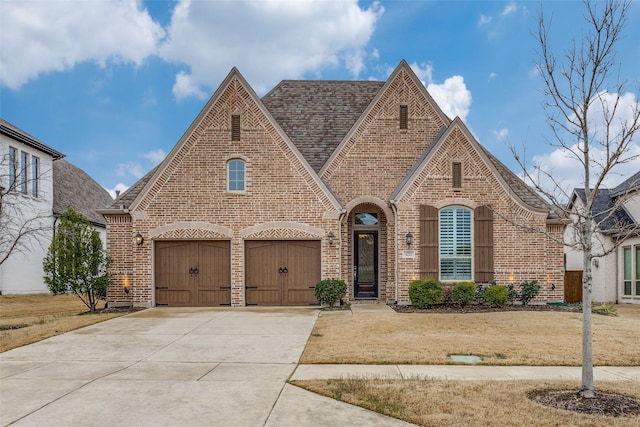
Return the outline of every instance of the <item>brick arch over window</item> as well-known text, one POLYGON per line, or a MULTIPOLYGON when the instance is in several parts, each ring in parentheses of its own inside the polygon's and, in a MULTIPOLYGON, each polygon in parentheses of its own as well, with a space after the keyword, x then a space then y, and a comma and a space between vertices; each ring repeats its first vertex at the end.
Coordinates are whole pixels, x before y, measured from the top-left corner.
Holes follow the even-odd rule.
MULTIPOLYGON (((493 211, 489 206, 484 205, 473 208, 473 218, 474 230, 473 234, 474 262, 474 275, 473 280, 478 283, 487 283, 494 279, 494 262, 493 223, 493 211)), ((439 254, 439 210, 434 206, 420 205, 420 277, 430 277, 439 279, 440 275, 439 254)))
POLYGON ((382 211, 386 217, 389 222, 393 222, 394 214, 384 201, 375 197, 369 196, 362 196, 354 199, 349 202, 346 206, 346 210, 349 214, 349 217, 353 213, 353 209, 359 206, 368 204, 373 205, 382 211))

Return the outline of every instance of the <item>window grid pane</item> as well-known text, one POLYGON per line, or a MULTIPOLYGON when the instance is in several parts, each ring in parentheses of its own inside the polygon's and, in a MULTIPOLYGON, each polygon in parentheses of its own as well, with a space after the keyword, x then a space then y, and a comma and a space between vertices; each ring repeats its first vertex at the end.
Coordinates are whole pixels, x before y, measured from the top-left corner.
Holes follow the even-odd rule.
POLYGON ((39 158, 35 157, 32 157, 32 196, 37 198, 38 197, 39 189, 39 158))
POLYGON ((27 192, 27 170, 28 158, 28 154, 24 152, 21 152, 20 182, 20 186, 21 192, 26 194, 27 192))
POLYGON ((14 147, 10 147, 9 152, 9 189, 14 190, 16 187, 17 161, 17 151, 14 147))

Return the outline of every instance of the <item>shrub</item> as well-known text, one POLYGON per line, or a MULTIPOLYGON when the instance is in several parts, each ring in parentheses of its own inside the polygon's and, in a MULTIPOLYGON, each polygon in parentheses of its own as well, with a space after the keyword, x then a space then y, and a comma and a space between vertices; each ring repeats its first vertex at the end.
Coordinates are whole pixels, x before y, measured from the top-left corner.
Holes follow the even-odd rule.
POLYGON ((475 298, 478 304, 482 304, 485 302, 484 293, 486 288, 485 287, 482 283, 478 283, 476 286, 475 291, 475 298))
POLYGON ((524 305, 526 305, 537 296, 540 290, 540 285, 538 285, 536 280, 531 281, 525 281, 520 285, 521 291, 518 298, 522 303, 524 305))
POLYGON ((474 284, 470 282, 461 282, 455 284, 452 289, 451 293, 453 301, 465 306, 469 305, 476 297, 476 289, 474 284))
POLYGON ((419 280, 412 281, 409 287, 409 297, 413 306, 420 307, 424 307, 434 305, 440 303, 443 294, 442 285, 439 281, 431 278, 427 278, 419 280))
POLYGON ((492 307, 503 307, 507 305, 508 299, 508 290, 506 287, 499 285, 491 285, 485 290, 484 297, 488 304, 492 307))
POLYGON ((515 288, 515 284, 508 284, 507 286, 508 298, 509 304, 512 305, 514 304, 515 300, 519 300, 519 293, 515 288))
POLYGON ((329 305, 329 307, 333 307, 336 302, 343 299, 346 294, 347 286, 343 280, 335 279, 326 279, 319 282, 315 285, 315 296, 322 305, 329 305))

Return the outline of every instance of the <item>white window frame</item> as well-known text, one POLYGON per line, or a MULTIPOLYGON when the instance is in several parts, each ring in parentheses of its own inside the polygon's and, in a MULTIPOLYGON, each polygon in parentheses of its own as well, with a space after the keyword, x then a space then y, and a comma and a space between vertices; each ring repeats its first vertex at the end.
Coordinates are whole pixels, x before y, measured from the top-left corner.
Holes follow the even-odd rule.
POLYGON ((227 161, 227 191, 234 193, 244 193, 246 190, 246 163, 244 160, 237 158, 233 158, 227 161), (233 165, 237 164, 242 164, 242 180, 240 181, 236 175, 239 171, 232 169, 233 165), (241 182, 243 188, 236 188, 236 185, 232 185, 240 182, 241 182))
POLYGON ((28 175, 29 155, 27 152, 21 151, 20 154, 20 192, 24 194, 28 194, 28 175))
POLYGON ((40 171, 41 163, 39 158, 35 156, 31 156, 31 196, 35 198, 39 198, 40 188, 40 171))
POLYGON ((18 160, 19 154, 18 156, 19 151, 15 148, 10 146, 9 149, 9 154, 8 158, 9 164, 9 180, 8 187, 9 191, 16 191, 18 182, 17 177, 18 179, 18 160))
POLYGON ((640 266, 638 262, 640 251, 640 245, 633 245, 631 246, 626 246, 622 248, 622 296, 625 298, 640 298, 640 266), (626 252, 629 251, 629 274, 627 277, 627 263, 626 252), (626 284, 629 283, 630 289, 630 293, 626 294, 626 284))
POLYGON ((445 282, 468 281, 473 281, 474 271, 474 266, 473 215, 473 210, 464 206, 447 206, 439 211, 438 219, 439 219, 438 227, 439 243, 438 249, 439 263, 439 270, 440 280, 445 282), (458 242, 459 237, 457 228, 458 228, 457 220, 458 212, 463 212, 468 213, 468 235, 469 253, 464 255, 457 254, 458 242), (452 247, 448 244, 443 244, 443 213, 454 210, 453 225, 453 229, 451 233, 451 238, 453 241, 453 247, 454 255, 443 255, 443 251, 452 247), (443 260, 454 259, 454 264, 453 277, 445 277, 443 274, 443 260), (455 260, 466 260, 469 259, 469 274, 463 276, 457 269, 455 265, 455 260))

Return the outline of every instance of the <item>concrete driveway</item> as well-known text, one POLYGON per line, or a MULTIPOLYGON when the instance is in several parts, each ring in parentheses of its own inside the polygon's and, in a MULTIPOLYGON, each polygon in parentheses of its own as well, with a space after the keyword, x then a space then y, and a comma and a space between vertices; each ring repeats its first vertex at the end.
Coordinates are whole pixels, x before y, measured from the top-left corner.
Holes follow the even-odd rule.
POLYGON ((207 309, 155 308, 104 322, 0 354, 0 423, 4 426, 114 426, 126 424, 140 426, 252 426, 345 425, 388 426, 408 424, 302 390, 286 383, 296 367, 319 311, 309 308, 259 308, 207 309))

